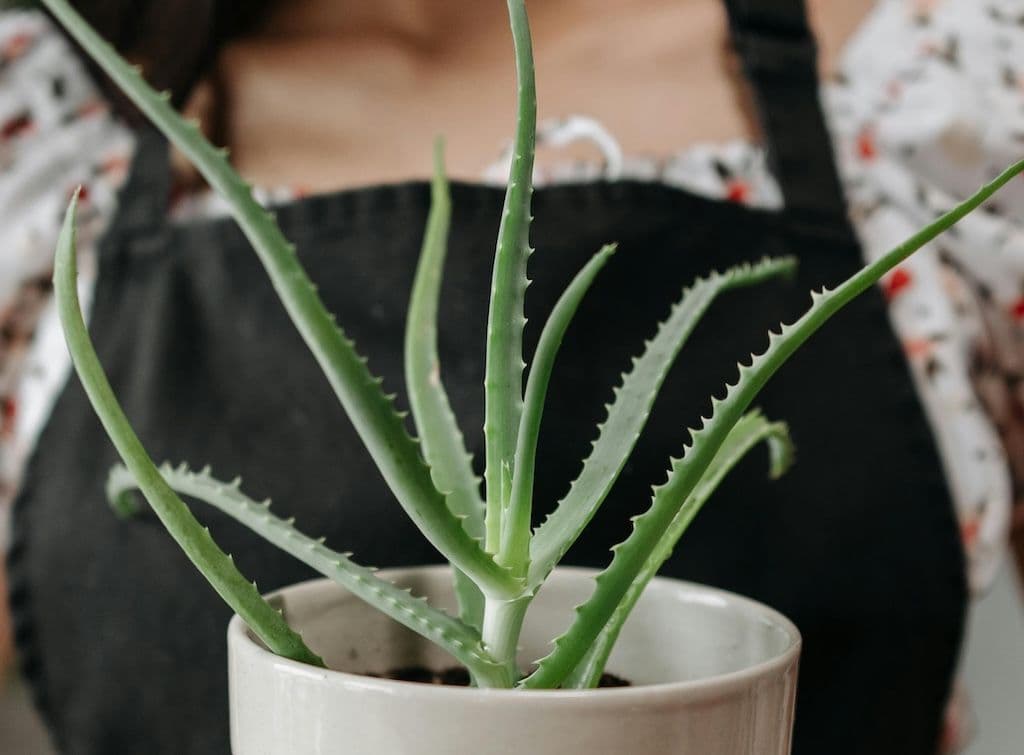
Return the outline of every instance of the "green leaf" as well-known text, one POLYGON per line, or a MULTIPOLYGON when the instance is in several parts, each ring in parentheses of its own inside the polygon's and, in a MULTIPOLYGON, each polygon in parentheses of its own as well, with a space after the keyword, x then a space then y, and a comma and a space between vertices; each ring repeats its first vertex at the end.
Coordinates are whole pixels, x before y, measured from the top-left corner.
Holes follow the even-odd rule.
POLYGON ((393 396, 386 395, 351 341, 336 324, 298 260, 294 246, 287 241, 271 215, 256 202, 249 187, 225 160, 225 152, 207 143, 195 123, 185 122, 169 103, 169 94, 152 91, 138 71, 125 62, 65 0, 42 0, 46 6, 74 38, 143 113, 187 156, 215 191, 227 201, 231 213, 252 244, 289 315, 309 347, 397 500, 430 543, 458 568, 468 574, 483 590, 508 598, 519 592, 519 584, 465 532, 433 483, 416 441, 406 433, 402 416, 393 407, 393 396))
MULTIPOLYGON (((407 316, 405 343, 405 376, 412 412, 435 486, 445 493, 448 506, 470 535, 479 542, 484 538, 484 504, 480 495, 480 480, 473 471, 472 462, 442 381, 438 348, 438 306, 451 217, 450 193, 444 169, 443 143, 439 138, 435 145, 431 206, 407 316)), ((456 569, 455 583, 462 619, 479 630, 483 614, 483 597, 476 585, 456 569)))
POLYGON ((967 200, 843 282, 835 289, 812 293, 812 304, 808 311, 794 323, 769 334, 769 346, 762 355, 754 357, 749 366, 739 365, 739 382, 728 386, 724 399, 712 399, 712 416, 698 429, 691 432, 691 446, 687 447, 682 458, 672 460, 669 479, 665 484, 654 488, 654 503, 645 513, 635 518, 633 532, 627 540, 615 548, 611 564, 597 576, 594 594, 576 610, 577 616, 569 630, 556 641, 554 651, 538 664, 538 669, 521 684, 528 688, 557 688, 578 664, 612 615, 680 508, 690 495, 733 428, 770 378, 813 334, 848 303, 879 281, 883 275, 979 206, 1024 169, 1023 160, 1009 168, 967 200))
POLYGON ((640 357, 634 358, 631 370, 624 375, 620 386, 614 390, 614 401, 607 408, 607 418, 599 427, 599 433, 578 477, 552 514, 536 532, 531 545, 531 563, 528 584, 532 587, 539 586, 580 535, 608 494, 633 450, 670 367, 703 315, 720 294, 731 289, 758 284, 773 277, 790 274, 797 264, 792 257, 739 266, 698 280, 685 291, 640 357))
MULTIPOLYGON (((444 612, 429 605, 426 601, 376 575, 372 569, 355 564, 348 553, 339 553, 327 547, 322 540, 309 537, 298 530, 293 521, 280 518, 271 513, 269 499, 259 503, 240 492, 240 478, 228 484, 214 479, 207 470, 192 473, 185 464, 175 467, 164 463, 158 472, 173 490, 211 505, 233 518, 270 543, 287 552, 404 626, 438 645, 466 666, 478 678, 491 681, 491 686, 509 686, 510 682, 499 665, 493 661, 481 645, 479 634, 475 630, 444 612)), ((138 487, 134 476, 125 467, 117 466, 111 470, 107 490, 112 504, 123 509, 125 494, 138 487)))
POLYGON ((92 345, 81 313, 77 290, 75 235, 75 219, 78 195, 77 191, 68 209, 59 238, 54 270, 54 287, 58 311, 75 369, 96 412, 122 459, 138 483, 139 488, 166 529, 219 595, 272 651, 287 658, 322 667, 323 661, 306 646, 301 637, 289 628, 282 616, 261 597, 253 585, 236 568, 231 558, 218 548, 207 529, 199 524, 186 506, 165 482, 132 429, 114 394, 92 345))
POLYGON ((526 396, 519 429, 509 509, 503 528, 499 562, 524 575, 529 562, 532 503, 538 439, 550 378, 557 354, 567 329, 583 298, 593 281, 616 249, 616 245, 610 244, 602 248, 579 272, 556 303, 543 329, 532 363, 527 383, 526 396))
POLYGON ((787 426, 783 423, 771 423, 756 410, 744 415, 729 434, 693 492, 681 508, 610 618, 580 663, 562 684, 566 688, 592 688, 598 685, 611 652, 625 622, 647 585, 671 555, 677 543, 697 514, 731 470, 748 452, 762 442, 768 445, 770 460, 770 475, 773 480, 779 478, 792 464, 794 453, 787 426))
POLYGON ((486 510, 486 550, 496 554, 500 548, 502 518, 509 501, 504 500, 502 483, 503 465, 513 465, 523 400, 522 389, 523 354, 522 337, 525 321, 523 304, 528 281, 526 273, 528 258, 532 252, 529 242, 537 106, 532 44, 524 0, 507 0, 515 49, 518 92, 517 127, 509 178, 497 241, 488 322, 485 372, 486 510))

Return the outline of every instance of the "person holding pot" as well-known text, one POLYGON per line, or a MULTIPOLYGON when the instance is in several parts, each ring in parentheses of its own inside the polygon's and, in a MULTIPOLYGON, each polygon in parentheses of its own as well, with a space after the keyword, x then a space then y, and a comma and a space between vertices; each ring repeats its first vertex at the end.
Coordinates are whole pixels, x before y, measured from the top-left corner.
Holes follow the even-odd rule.
MULTIPOLYGON (((105 510, 104 479, 115 455, 69 369, 46 284, 54 242, 68 193, 81 183, 83 278, 98 352, 143 439, 156 457, 207 462, 281 502, 305 529, 379 567, 428 563, 438 558, 392 501, 238 231, 196 179, 37 9, 0 15, 0 234, 1 495, 15 503, 7 567, 19 662, 59 747, 70 752, 216 753, 227 747, 223 633, 229 612, 152 520, 119 521, 105 510)), ((696 274, 773 254, 795 253, 802 263, 795 285, 760 288, 717 306, 671 375, 635 458, 568 561, 602 566, 680 438, 733 373, 733 355, 763 345, 763 323, 794 318, 810 288, 835 282, 902 239, 1020 150, 1024 74, 1013 67, 1024 38, 1009 3, 956 0, 829 3, 794 0, 563 0, 532 6, 542 120, 529 311, 541 317, 592 250, 612 238, 621 246, 569 337, 551 383, 559 407, 547 418, 536 490, 553 505, 576 473, 603 403, 636 344, 696 274)), ((1013 479, 1006 449, 1016 447, 1022 301, 1024 188, 1015 187, 990 214, 969 218, 932 253, 915 257, 836 320, 765 392, 762 408, 791 425, 801 459, 784 481, 768 484, 756 458, 724 485, 665 572, 750 595, 790 615, 805 636, 794 753, 907 754, 953 750, 963 738, 952 686, 968 597, 990 582, 1008 529, 1013 479)), ((455 212, 441 320, 446 383, 471 448, 480 457, 482 345, 492 244, 508 156, 500 154, 513 118, 511 54, 503 3, 403 0, 367 4, 313 0, 235 4, 198 0, 169 4, 99 0, 75 4, 179 106, 194 113, 276 212, 325 299, 391 386, 401 386, 401 331, 428 203, 429 144, 437 132, 448 137, 455 212)), ((267 590, 309 577, 302 567, 215 512, 201 515, 246 574, 267 590)))

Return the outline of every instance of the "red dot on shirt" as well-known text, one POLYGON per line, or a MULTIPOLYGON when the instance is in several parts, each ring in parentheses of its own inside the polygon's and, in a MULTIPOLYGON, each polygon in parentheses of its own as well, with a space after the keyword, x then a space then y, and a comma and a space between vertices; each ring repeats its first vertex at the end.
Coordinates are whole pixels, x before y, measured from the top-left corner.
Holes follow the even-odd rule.
POLYGON ((912 275, 904 268, 900 267, 895 269, 883 283, 883 292, 888 299, 892 299, 898 295, 911 285, 913 281, 912 275))
POLYGON ((4 397, 0 402, 0 419, 2 419, 0 426, 5 428, 13 423, 16 413, 16 405, 14 399, 9 397, 4 397))
POLYGON ((68 202, 77 194, 79 205, 87 203, 90 198, 90 193, 88 187, 83 184, 68 190, 67 195, 67 200, 68 202))
POLYGON ((91 99, 82 104, 77 111, 78 117, 85 118, 98 115, 107 111, 107 106, 102 100, 96 99, 91 99))
POLYGON ((1011 305, 1011 313, 1014 318, 1018 320, 1024 320, 1024 297, 1021 297, 1011 305))
POLYGON ((732 180, 727 183, 726 188, 726 197, 729 201, 739 203, 746 203, 749 199, 751 188, 749 184, 744 181, 738 180, 732 180))
POLYGON ((876 159, 878 152, 874 134, 870 129, 863 129, 858 135, 856 139, 856 151, 858 156, 861 160, 868 161, 876 159))
POLYGON ((34 127, 33 119, 26 113, 22 113, 4 122, 0 129, 0 136, 4 139, 10 139, 28 132, 34 127))
POLYGON ((8 41, 3 50, 3 56, 8 60, 12 60, 22 55, 27 51, 34 41, 32 36, 27 33, 20 33, 15 35, 8 41))
POLYGON ((904 350, 907 355, 912 357, 927 356, 932 352, 934 344, 932 340, 925 338, 908 339, 903 342, 904 350))
POLYGON ((980 532, 980 524, 977 519, 971 519, 961 524, 960 530, 962 542, 967 546, 973 545, 976 541, 980 532))

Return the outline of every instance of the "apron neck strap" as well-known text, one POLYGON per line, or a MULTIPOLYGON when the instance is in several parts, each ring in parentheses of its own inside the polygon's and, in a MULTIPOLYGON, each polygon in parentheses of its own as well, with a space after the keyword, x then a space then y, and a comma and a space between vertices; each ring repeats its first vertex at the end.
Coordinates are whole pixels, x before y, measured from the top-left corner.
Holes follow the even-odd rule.
POLYGON ((734 44, 753 92, 768 152, 769 163, 779 183, 787 209, 809 212, 816 215, 835 216, 845 224, 846 208, 831 141, 820 104, 816 43, 808 24, 804 0, 725 0, 734 44))
MULTIPOLYGON (((172 177, 169 142, 155 127, 147 124, 135 132, 136 142, 129 175, 120 193, 118 210, 107 235, 114 236, 142 236, 150 234, 165 226, 170 202, 172 177)), ((113 250, 117 245, 104 245, 113 250)))

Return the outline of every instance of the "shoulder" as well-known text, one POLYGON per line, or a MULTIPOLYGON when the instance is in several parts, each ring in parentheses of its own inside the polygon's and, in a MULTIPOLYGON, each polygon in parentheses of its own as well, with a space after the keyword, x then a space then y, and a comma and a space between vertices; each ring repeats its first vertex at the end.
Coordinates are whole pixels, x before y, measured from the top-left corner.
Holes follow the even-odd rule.
POLYGON ((0 243, 0 311, 23 280, 45 272, 66 200, 75 186, 84 185, 95 213, 86 213, 87 227, 93 216, 98 221, 112 209, 135 142, 130 131, 116 119, 68 42, 47 17, 36 10, 0 12, 0 243))
POLYGON ((36 11, 0 11, 0 333, 0 512, 16 488, 21 467, 70 367, 55 318, 50 310, 49 275, 61 219, 73 188, 82 185, 88 199, 82 206, 79 240, 81 282, 87 302, 90 279, 95 275, 95 242, 116 210, 117 197, 134 150, 134 135, 112 115, 73 48, 45 15, 36 11))
MULTIPOLYGON (((869 257, 875 257, 971 192, 1024 152, 1024 8, 1018 0, 879 0, 875 10, 844 51, 837 79, 826 86, 824 94, 853 214, 869 257)), ((1024 326, 1024 184, 1017 184, 934 243, 932 253, 911 258, 884 285, 894 325, 903 342, 941 448, 958 507, 974 587, 979 591, 992 581, 1006 538, 1012 492, 1008 455, 1024 437, 1020 411, 1024 403, 1015 386, 1024 326)))

